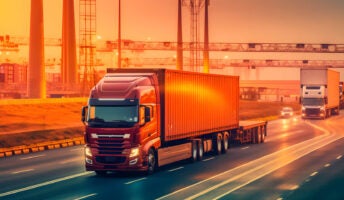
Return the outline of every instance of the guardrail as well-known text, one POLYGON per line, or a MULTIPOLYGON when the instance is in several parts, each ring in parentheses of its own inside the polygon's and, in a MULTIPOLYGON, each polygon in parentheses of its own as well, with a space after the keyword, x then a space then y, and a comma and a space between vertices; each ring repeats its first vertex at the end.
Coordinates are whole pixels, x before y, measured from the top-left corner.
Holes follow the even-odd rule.
POLYGON ((78 138, 54 141, 39 143, 38 144, 26 145, 19 146, 7 148, 0 148, 0 158, 5 157, 9 157, 14 155, 27 154, 29 153, 41 151, 55 149, 68 147, 77 145, 81 145, 84 144, 84 137, 76 137, 78 138))

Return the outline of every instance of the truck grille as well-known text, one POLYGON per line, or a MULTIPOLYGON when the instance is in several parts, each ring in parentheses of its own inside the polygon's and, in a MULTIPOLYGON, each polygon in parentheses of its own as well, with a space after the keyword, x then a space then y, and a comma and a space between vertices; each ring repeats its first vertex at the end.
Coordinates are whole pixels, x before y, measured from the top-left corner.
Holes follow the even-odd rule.
POLYGON ((307 108, 306 111, 306 115, 318 115, 320 113, 320 109, 316 108, 307 108))
POLYGON ((130 146, 129 141, 125 141, 124 139, 114 138, 107 138, 105 139, 100 139, 96 140, 96 145, 97 143, 98 147, 99 154, 122 154, 122 153, 126 146, 127 148, 130 146))

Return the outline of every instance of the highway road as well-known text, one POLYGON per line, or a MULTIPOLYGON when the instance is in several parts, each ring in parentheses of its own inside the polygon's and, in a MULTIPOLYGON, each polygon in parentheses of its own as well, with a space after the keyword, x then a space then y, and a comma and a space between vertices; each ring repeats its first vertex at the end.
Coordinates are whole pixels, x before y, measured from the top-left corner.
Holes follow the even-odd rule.
POLYGON ((202 161, 191 163, 184 161, 163 167, 152 175, 113 173, 103 176, 97 176, 92 172, 86 172, 84 168, 83 147, 78 146, 4 158, 0 158, 0 199, 90 199, 157 199, 161 200, 170 199, 268 199, 276 200, 289 199, 344 199, 344 114, 323 120, 303 120, 298 117, 271 121, 268 125, 268 136, 264 144, 254 144, 232 145, 227 154, 217 156, 210 154, 206 155, 202 161))

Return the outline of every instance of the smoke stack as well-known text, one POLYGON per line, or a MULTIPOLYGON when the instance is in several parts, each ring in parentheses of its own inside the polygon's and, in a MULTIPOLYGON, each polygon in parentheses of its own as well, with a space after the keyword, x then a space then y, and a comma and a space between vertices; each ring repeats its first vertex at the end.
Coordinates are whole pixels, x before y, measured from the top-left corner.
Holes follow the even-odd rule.
POLYGON ((44 35, 43 12, 43 0, 31 0, 30 23, 30 36, 29 53, 28 88, 28 94, 29 98, 46 98, 46 85, 45 74, 44 51, 44 35))
POLYGON ((74 7, 74 0, 63 0, 63 12, 62 23, 63 21, 62 30, 62 55, 61 72, 62 82, 69 88, 77 83, 77 73, 76 50, 76 43, 75 30, 74 7))

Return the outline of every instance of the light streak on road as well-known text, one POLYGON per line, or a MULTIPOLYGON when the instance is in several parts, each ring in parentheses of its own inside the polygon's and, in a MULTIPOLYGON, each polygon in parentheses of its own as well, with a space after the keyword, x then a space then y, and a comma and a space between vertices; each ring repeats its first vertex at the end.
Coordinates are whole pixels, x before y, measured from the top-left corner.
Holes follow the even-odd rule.
POLYGON ((327 130, 317 126, 312 126, 321 129, 324 133, 324 134, 297 144, 286 148, 271 154, 247 163, 230 170, 221 173, 186 187, 180 189, 159 198, 157 199, 194 199, 198 198, 211 199, 219 199, 242 187, 296 160, 337 140, 343 138, 343 136, 338 134, 332 134, 327 130), (231 182, 231 189, 227 187, 224 189, 222 188, 231 182))
POLYGON ((25 169, 23 170, 12 172, 12 174, 17 174, 24 173, 32 171, 34 171, 34 169, 25 169))

